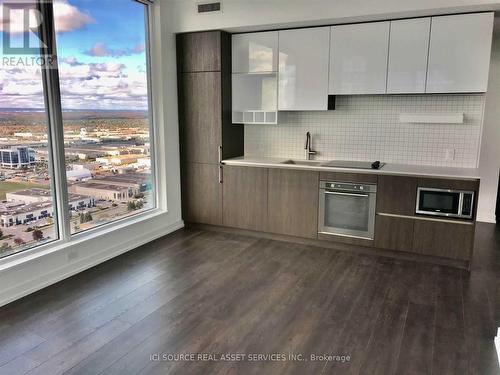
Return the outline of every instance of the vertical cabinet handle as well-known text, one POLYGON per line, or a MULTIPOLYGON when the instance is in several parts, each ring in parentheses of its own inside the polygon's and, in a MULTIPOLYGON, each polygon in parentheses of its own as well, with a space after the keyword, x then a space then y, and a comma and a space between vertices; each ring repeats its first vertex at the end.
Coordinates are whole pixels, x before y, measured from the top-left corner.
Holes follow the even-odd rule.
POLYGON ((219 165, 219 183, 222 183, 223 181, 223 166, 221 165, 219 165))
POLYGON ((218 149, 218 163, 221 164, 222 162, 222 146, 219 146, 218 149))

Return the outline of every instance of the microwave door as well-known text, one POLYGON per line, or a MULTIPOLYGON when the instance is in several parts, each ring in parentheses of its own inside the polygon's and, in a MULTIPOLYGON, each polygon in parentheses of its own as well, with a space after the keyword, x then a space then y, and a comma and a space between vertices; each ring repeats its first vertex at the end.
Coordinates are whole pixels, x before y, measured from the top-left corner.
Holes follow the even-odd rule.
POLYGON ((460 214, 461 194, 456 192, 442 191, 427 189, 423 189, 419 191, 418 209, 416 213, 433 214, 447 216, 457 216, 460 214))

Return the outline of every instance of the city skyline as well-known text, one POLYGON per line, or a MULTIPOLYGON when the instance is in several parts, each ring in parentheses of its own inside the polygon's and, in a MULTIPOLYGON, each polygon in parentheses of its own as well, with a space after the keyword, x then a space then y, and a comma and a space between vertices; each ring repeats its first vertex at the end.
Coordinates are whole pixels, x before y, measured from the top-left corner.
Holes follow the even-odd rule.
MULTIPOLYGON (((155 205, 150 149, 150 124, 148 116, 148 88, 146 60, 146 30, 145 5, 133 0, 53 0, 58 64, 59 84, 64 127, 65 182, 69 200, 68 204, 71 233, 75 233, 111 222, 151 208, 155 205)), ((53 206, 54 192, 50 190, 54 179, 50 165, 50 138, 43 91, 41 67, 36 65, 8 65, 0 58, 0 146, 2 150, 0 168, 0 257, 58 238, 53 206)), ((15 11, 6 18, 0 19, 0 44, 7 29, 11 40, 24 47, 23 36, 30 32, 23 21, 24 11, 15 11)), ((8 1, 0 1, 0 8, 8 1)), ((6 14, 0 9, 0 18, 6 14)))

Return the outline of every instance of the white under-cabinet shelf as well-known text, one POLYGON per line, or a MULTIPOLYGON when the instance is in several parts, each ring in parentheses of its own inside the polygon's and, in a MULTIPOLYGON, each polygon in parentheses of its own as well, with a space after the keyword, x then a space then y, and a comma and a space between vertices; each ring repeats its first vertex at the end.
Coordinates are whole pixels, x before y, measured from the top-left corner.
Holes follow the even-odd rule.
POLYGON ((233 116, 232 123, 255 124, 277 124, 277 111, 269 111, 269 112, 257 110, 248 110, 244 111, 233 111, 233 116))
POLYGON ((400 113, 399 118, 400 123, 415 123, 452 124, 463 124, 464 120, 464 113, 400 113))

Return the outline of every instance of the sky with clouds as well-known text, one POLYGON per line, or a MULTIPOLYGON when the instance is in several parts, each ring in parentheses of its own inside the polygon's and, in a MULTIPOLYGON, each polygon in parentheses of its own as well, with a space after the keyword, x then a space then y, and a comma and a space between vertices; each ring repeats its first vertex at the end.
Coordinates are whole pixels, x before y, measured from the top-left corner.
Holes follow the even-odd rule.
MULTIPOLYGON (((133 0, 54 0, 54 10, 60 81, 63 110, 73 109, 111 109, 116 110, 147 109, 147 90, 145 46, 145 6, 133 0)), ((40 108, 44 107, 41 79, 41 72, 39 66, 8 65, 4 64, 4 57, 10 57, 1 48, 0 53, 0 108, 40 108)), ((12 38, 21 40, 24 30, 22 25, 20 12, 9 12, 10 17, 1 9, 0 35, 8 32, 12 38)), ((6 4, 9 0, 0 0, 0 8, 6 4)), ((30 17, 31 22, 36 24, 36 17, 30 17)))

